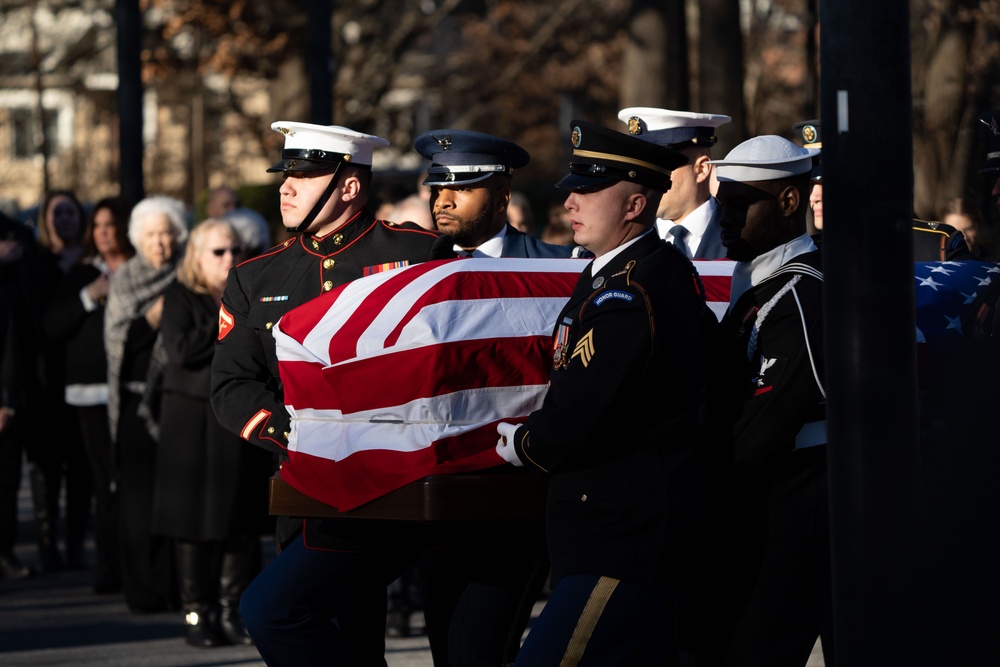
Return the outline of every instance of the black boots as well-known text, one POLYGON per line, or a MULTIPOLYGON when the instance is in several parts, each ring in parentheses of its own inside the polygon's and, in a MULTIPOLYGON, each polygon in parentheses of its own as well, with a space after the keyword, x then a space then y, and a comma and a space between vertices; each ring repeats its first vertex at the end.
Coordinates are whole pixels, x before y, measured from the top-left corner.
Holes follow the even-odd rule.
POLYGON ((186 626, 185 639, 189 645, 201 648, 210 648, 225 645, 226 641, 219 635, 217 620, 214 610, 204 605, 185 605, 185 622, 186 626))
POLYGON ((181 601, 186 625, 186 640, 190 645, 205 648, 223 645, 251 645, 252 641, 240 617, 238 608, 242 592, 260 569, 259 541, 253 537, 224 543, 175 541, 175 549, 181 601))
POLYGON ((219 596, 220 602, 220 630, 229 643, 235 645, 251 645, 252 641, 239 615, 239 604, 242 593, 259 570, 260 564, 259 542, 256 537, 249 537, 228 542, 225 546, 226 550, 222 556, 219 596))
POLYGON ((28 567, 23 564, 13 551, 0 555, 0 579, 23 579, 31 576, 32 572, 28 567))
POLYGON ((39 562, 42 570, 46 572, 56 571, 65 569, 65 564, 58 548, 57 529, 59 510, 58 488, 52 489, 44 471, 40 465, 33 463, 29 465, 29 477, 38 536, 39 562))
POLYGON ((194 542, 175 540, 175 560, 180 591, 180 598, 186 626, 185 637, 188 644, 201 648, 209 648, 227 644, 218 630, 218 615, 212 603, 214 599, 214 588, 213 584, 215 568, 214 563, 218 547, 212 542, 194 542))

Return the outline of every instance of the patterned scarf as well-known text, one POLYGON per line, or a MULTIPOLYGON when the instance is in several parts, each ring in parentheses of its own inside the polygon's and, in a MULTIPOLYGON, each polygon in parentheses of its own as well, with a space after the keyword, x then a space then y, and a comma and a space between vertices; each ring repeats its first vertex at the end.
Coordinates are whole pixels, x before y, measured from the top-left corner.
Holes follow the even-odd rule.
POLYGON ((108 380, 109 392, 108 411, 112 440, 117 441, 117 429, 120 415, 121 391, 120 376, 128 330, 134 320, 145 315, 146 311, 169 284, 174 280, 176 269, 175 262, 169 262, 160 268, 154 268, 141 254, 137 254, 120 267, 112 276, 105 314, 105 340, 108 363, 108 380))

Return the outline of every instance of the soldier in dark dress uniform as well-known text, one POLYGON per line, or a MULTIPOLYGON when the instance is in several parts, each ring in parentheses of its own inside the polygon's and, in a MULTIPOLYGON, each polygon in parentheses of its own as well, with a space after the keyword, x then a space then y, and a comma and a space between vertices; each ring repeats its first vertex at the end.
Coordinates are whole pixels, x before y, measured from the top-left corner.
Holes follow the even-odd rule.
POLYGON ((694 266, 678 249, 659 238, 654 228, 658 200, 670 186, 670 172, 688 159, 677 151, 587 122, 573 121, 571 172, 556 185, 570 191, 565 203, 571 217, 575 240, 594 254, 554 327, 554 352, 550 386, 541 408, 530 415, 524 424, 499 423, 498 454, 512 464, 549 477, 546 516, 552 593, 519 652, 515 666, 680 664, 673 612, 697 546, 691 538, 703 501, 696 460, 697 418, 701 401, 703 326, 715 319, 708 308, 694 266))
POLYGON ((814 149, 800 148, 784 138, 771 135, 752 138, 733 149, 724 160, 714 162, 720 185, 717 195, 726 210, 722 225, 729 259, 736 261, 729 309, 721 322, 717 355, 722 359, 710 399, 709 423, 727 427, 732 449, 730 500, 733 535, 726 552, 732 559, 724 571, 732 574, 735 626, 727 664, 804 667, 818 636, 832 621, 826 469, 826 435, 822 324, 822 279, 820 254, 806 231, 806 204, 814 149))
MULTIPOLYGON (((280 192, 284 227, 299 234, 231 270, 220 308, 220 328, 212 375, 212 405, 221 423, 249 442, 284 458, 291 419, 285 408, 271 327, 284 313, 344 283, 363 276, 427 260, 437 234, 413 224, 376 220, 367 208, 373 149, 389 145, 386 140, 340 127, 276 121, 271 128, 286 135, 282 159, 268 171, 285 173, 280 192)), ((243 594, 240 610, 254 643, 268 665, 384 665, 386 588, 415 557, 418 541, 409 538, 405 527, 377 530, 350 522, 278 517, 277 537, 281 551, 243 594)))

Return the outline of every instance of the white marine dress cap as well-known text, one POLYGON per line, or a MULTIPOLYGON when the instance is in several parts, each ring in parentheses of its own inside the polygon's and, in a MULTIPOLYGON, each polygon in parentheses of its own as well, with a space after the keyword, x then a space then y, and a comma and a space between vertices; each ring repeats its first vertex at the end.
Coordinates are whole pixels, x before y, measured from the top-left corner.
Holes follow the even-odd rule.
POLYGON ((341 126, 328 126, 297 122, 279 121, 271 124, 271 129, 284 135, 285 141, 280 161, 266 171, 268 172, 289 171, 314 171, 322 169, 330 169, 343 162, 357 165, 371 167, 374 149, 389 146, 389 141, 380 137, 363 133, 341 126))

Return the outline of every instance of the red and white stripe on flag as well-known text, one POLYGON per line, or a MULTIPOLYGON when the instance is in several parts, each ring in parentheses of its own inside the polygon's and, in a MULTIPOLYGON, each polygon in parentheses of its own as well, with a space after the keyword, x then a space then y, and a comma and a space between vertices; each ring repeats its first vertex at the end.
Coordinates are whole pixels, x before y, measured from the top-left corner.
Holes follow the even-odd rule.
MULTIPOLYGON (((556 319, 588 261, 576 259, 502 259, 435 260, 357 279, 286 313, 273 329, 287 408, 292 418, 288 461, 282 468, 283 480, 307 495, 345 512, 426 475, 483 469, 504 463, 495 452, 497 421, 520 422, 541 405, 552 364, 552 333, 556 319)), ((732 262, 697 262, 714 309, 721 316, 728 300, 732 262)))

